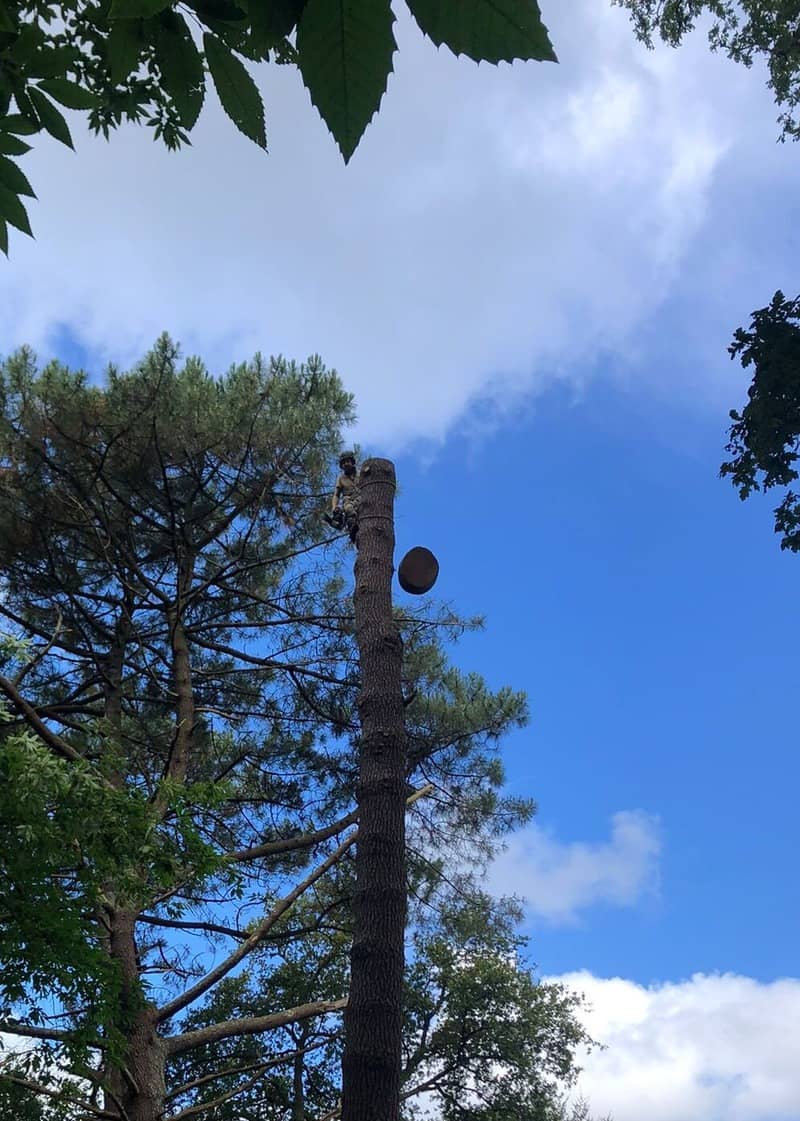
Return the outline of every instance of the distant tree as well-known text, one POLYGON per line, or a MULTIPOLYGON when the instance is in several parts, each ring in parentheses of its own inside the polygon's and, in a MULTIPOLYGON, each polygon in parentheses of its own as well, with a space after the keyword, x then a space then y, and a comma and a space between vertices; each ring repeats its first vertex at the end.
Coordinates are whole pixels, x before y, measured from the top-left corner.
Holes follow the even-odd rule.
MULTIPOLYGON (((348 162, 384 95, 395 49, 391 0, 184 0, 0 0, 0 250, 8 252, 8 225, 31 234, 23 199, 35 193, 15 159, 30 149, 24 138, 43 131, 71 148, 73 139, 60 107, 87 112, 91 129, 106 136, 124 121, 145 123, 171 150, 187 143, 203 106, 209 74, 224 109, 237 128, 262 148, 267 149, 264 105, 247 64, 265 61, 297 67, 314 103, 348 162)), ((436 43, 478 61, 556 60, 536 0, 406 0, 418 27, 436 43)))
MULTIPOLYGON (((401 1101, 404 1121, 421 1116, 420 1101, 443 1121, 564 1121, 572 1116, 562 1099, 577 1074, 576 1051, 592 1043, 577 1017, 582 998, 556 984, 537 982, 524 956, 526 940, 515 930, 520 916, 513 902, 490 899, 471 879, 427 862, 412 843, 410 856, 412 935, 406 976, 401 1101)), ((184 1059, 171 1077, 189 1087, 179 1102, 183 1109, 205 1108, 211 1121, 277 1121, 338 1116, 342 1030, 337 1024, 309 1021, 283 1029, 282 1049, 296 1055, 293 1064, 269 1069, 270 1051, 260 1040, 230 1040, 223 1065, 231 1070, 265 1072, 234 1098, 222 1100, 237 1077, 198 1084, 204 1072, 220 1062, 198 1051, 184 1059)), ((317 928, 285 954, 276 945, 254 957, 250 971, 228 981, 191 1021, 199 1027, 245 1009, 250 1016, 262 1015, 267 1008, 308 1001, 324 975, 329 991, 346 993, 348 935, 339 928, 344 913, 338 911, 336 920, 317 928)), ((337 872, 337 891, 346 892, 349 874, 344 867, 337 872)))
POLYGON ((592 1043, 576 1016, 583 999, 558 984, 537 982, 525 955, 527 941, 516 928, 521 916, 513 902, 493 900, 473 886, 472 891, 456 893, 415 930, 408 985, 403 1077, 405 1097, 412 1106, 420 1093, 435 1102, 442 1121, 555 1121, 565 1087, 571 1086, 577 1074, 576 1051, 592 1043))
MULTIPOLYGON (((565 1098, 550 1121, 593 1121, 589 1102, 584 1098, 579 1096, 575 1101, 565 1098)), ((613 1114, 608 1114, 602 1121, 613 1121, 613 1114)))
POLYGON ((656 35, 673 47, 677 47, 700 20, 708 29, 708 39, 712 50, 721 50, 734 61, 749 67, 755 62, 763 62, 768 72, 768 84, 781 111, 778 121, 781 127, 781 139, 800 139, 800 10, 795 0, 611 0, 615 4, 629 10, 637 37, 651 48, 656 35))
POLYGON ((754 371, 748 394, 749 401, 741 411, 730 410, 731 424, 726 450, 732 457, 720 467, 720 475, 729 477, 743 500, 754 491, 766 491, 778 486, 787 488, 781 502, 775 510, 775 532, 781 534, 781 548, 800 553, 800 497, 790 486, 798 477, 797 463, 800 452, 800 297, 789 301, 778 290, 768 306, 753 312, 749 329, 739 328, 729 349, 732 358, 738 356, 744 368, 753 367, 754 371))

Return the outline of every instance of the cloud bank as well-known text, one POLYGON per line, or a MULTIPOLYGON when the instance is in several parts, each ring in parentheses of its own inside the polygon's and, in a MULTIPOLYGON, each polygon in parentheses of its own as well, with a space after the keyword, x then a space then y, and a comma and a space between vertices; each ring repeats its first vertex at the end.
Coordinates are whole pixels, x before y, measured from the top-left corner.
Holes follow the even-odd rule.
POLYGON ((496 894, 523 896, 531 916, 554 923, 573 923, 582 911, 598 903, 623 907, 633 905, 657 888, 661 843, 658 819, 642 811, 619 811, 612 817, 610 839, 599 842, 561 842, 534 822, 513 836, 504 852, 494 862, 489 873, 491 889, 496 894))
POLYGON ((583 1060, 578 1092, 588 1099, 594 1118, 612 1114, 615 1121, 766 1121, 798 1121, 800 1117, 800 1068, 793 1025, 800 1022, 800 979, 793 978, 764 982, 737 975, 695 975, 687 980, 647 987, 622 978, 602 979, 583 971, 552 978, 584 992, 594 1008, 583 1015, 590 1034, 607 1047, 593 1052, 583 1060))
MULTIPOLYGON (((0 271, 0 351, 29 340, 46 356, 65 325, 95 356, 129 363, 165 328, 218 368, 260 349, 301 358, 318 350, 358 396, 362 437, 390 448, 415 437, 440 437, 478 397, 501 404, 565 378, 580 384, 602 356, 623 356, 687 269, 697 236, 713 218, 712 200, 732 177, 769 176, 775 112, 758 76, 710 55, 702 41, 676 52, 647 53, 633 38, 625 13, 595 0, 578 0, 570 6, 544 5, 562 65, 477 66, 433 49, 397 4, 400 50, 382 109, 349 167, 344 168, 294 71, 262 67, 271 154, 268 158, 236 133, 210 95, 191 148, 174 156, 153 143, 147 129, 123 128, 108 145, 75 131, 79 155, 43 141, 25 161, 41 200, 31 208, 38 241, 14 238, 12 262, 0 271)), ((739 214, 737 227, 727 226, 724 243, 730 253, 748 216, 739 214)))

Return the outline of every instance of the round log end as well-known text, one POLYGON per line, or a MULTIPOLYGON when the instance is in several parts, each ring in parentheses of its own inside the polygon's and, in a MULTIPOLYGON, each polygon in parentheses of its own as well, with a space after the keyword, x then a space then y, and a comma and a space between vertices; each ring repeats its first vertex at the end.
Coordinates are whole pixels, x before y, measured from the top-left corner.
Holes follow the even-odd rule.
POLYGON ((419 595, 430 591, 436 581, 439 571, 439 564, 433 553, 426 548, 418 546, 408 551, 402 559, 398 569, 398 578, 401 588, 410 594, 419 595))

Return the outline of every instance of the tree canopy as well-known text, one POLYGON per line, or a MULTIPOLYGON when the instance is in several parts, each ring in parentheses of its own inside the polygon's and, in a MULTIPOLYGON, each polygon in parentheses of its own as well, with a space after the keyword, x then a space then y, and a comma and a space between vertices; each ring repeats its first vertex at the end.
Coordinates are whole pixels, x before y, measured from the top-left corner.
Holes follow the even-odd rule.
MULTIPOLYGON (((352 400, 318 357, 301 364, 258 356, 217 378, 165 336, 131 372, 110 368, 103 385, 54 361, 41 369, 25 348, 0 365, 0 815, 0 1027, 29 1045, 2 1069, 3 1095, 35 1100, 47 1118, 143 1121, 194 1116, 304 1119, 307 1104, 335 1116, 352 907, 359 675, 349 577, 341 572, 343 545, 321 519, 352 400)), ((586 1041, 571 995, 535 981, 525 960, 512 904, 489 899, 478 887, 485 862, 534 806, 505 794, 498 744, 505 731, 526 721, 526 698, 454 667, 446 647, 473 624, 432 605, 394 611, 403 637, 402 685, 406 703, 409 924, 404 1092, 409 1112, 421 1087, 437 1094, 452 1121, 495 1121, 501 1101, 480 1079, 497 1067, 514 1118, 548 1117, 574 1073, 574 1050, 586 1041), (467 1114, 446 1103, 474 1084, 477 1095, 467 1114)))
POLYGON ((700 21, 706 28, 712 50, 721 50, 734 61, 750 67, 757 61, 765 64, 768 74, 768 85, 780 110, 781 139, 800 139, 800 14, 795 0, 611 0, 615 4, 629 10, 637 38, 652 48, 654 35, 676 48, 700 21))
POLYGON ((777 291, 769 305, 752 313, 750 329, 738 328, 729 350, 732 358, 739 357, 744 368, 754 367, 747 403, 741 411, 732 410, 727 451, 732 457, 719 469, 722 477, 729 477, 743 500, 755 491, 771 489, 776 486, 787 487, 783 499, 775 510, 775 531, 781 534, 781 548, 800 553, 800 497, 790 486, 799 477, 796 466, 800 450, 800 298, 786 299, 781 291, 777 291))
MULTIPOLYGON (((17 159, 31 149, 27 139, 42 132, 72 148, 72 137, 61 108, 86 112, 91 129, 106 136, 125 121, 145 124, 172 150, 186 144, 202 110, 209 77, 226 114, 242 133, 266 151, 265 107, 252 73, 253 64, 264 62, 295 67, 346 161, 350 159, 384 95, 396 48, 390 0, 184 0, 0 0, 0 249, 8 253, 8 226, 32 233, 23 199, 36 196, 17 159)), ((535 0, 406 0, 418 28, 436 44, 477 61, 557 60, 535 0)))

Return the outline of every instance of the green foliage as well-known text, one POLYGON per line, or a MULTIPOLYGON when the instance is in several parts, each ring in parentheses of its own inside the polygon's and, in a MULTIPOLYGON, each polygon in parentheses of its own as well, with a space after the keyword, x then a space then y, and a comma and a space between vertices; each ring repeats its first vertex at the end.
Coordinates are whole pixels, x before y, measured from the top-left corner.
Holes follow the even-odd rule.
POLYGON ((219 38, 207 33, 203 38, 207 62, 218 94, 224 110, 240 130, 262 148, 266 148, 266 141, 263 105, 257 87, 244 66, 219 38))
POLYGON ((0 712, 0 864, 3 892, 0 908, 0 960, 4 961, 0 989, 0 1010, 6 1014, 13 1008, 38 1023, 53 994, 86 1010, 75 1031, 76 1042, 91 1039, 102 1024, 107 1034, 119 1027, 119 979, 103 944, 99 916, 113 882, 116 901, 134 905, 155 889, 168 887, 189 871, 198 881, 220 870, 220 859, 198 833, 193 820, 198 807, 218 804, 224 792, 201 784, 183 789, 162 785, 161 792, 173 815, 171 829, 163 829, 152 804, 135 786, 117 788, 109 783, 96 765, 57 758, 30 733, 15 727, 4 705, 0 712))
POLYGON ((49 98, 42 91, 41 85, 30 88, 27 92, 28 99, 42 127, 53 137, 69 148, 74 148, 69 128, 64 117, 49 98))
MULTIPOLYGON (((266 149, 265 114, 261 96, 247 64, 267 62, 298 67, 308 91, 347 163, 380 104, 392 67, 395 44, 390 0, 195 0, 180 6, 171 0, 1 0, 0 5, 0 154, 20 156, 26 151, 3 137, 44 132, 72 148, 69 124, 57 106, 88 113, 90 129, 107 136, 124 122, 145 123, 170 150, 188 143, 204 102, 208 73, 226 113, 244 135, 266 149)), ((536 0, 408 0, 417 24, 438 44, 478 61, 525 59, 556 61, 536 0)), ((0 199, 0 248, 7 253, 4 222, 30 234, 18 187, 7 185, 0 199)))
POLYGON ((445 45, 457 55, 464 54, 475 61, 487 61, 493 63, 521 58, 557 62, 556 56, 541 18, 539 7, 535 0, 465 0, 456 7, 447 0, 409 0, 409 6, 419 26, 438 46, 445 45))
POLYGON ((36 197, 24 173, 10 160, 4 157, 0 157, 0 184, 17 195, 24 195, 30 197, 36 197))
POLYGON ((350 159, 367 125, 377 111, 386 88, 396 44, 392 29, 394 20, 389 0, 308 0, 298 27, 297 46, 301 73, 312 100, 337 141, 346 162, 350 159))
MULTIPOLYGON (((755 367, 748 394, 749 402, 741 411, 732 410, 727 452, 733 457, 720 468, 721 477, 729 476, 743 500, 753 492, 780 486, 789 488, 798 477, 796 465, 800 451, 800 297, 789 301, 777 290, 769 306, 753 312, 750 329, 738 328, 729 351, 732 358, 739 357, 744 368, 755 367)), ((788 488, 775 512, 775 531, 781 534, 781 548, 800 553, 800 496, 788 488)))
POLYGON ((629 10, 637 37, 651 48, 656 34, 673 47, 678 46, 699 20, 708 17, 708 38, 712 50, 721 50, 734 61, 750 67, 756 62, 763 63, 769 72, 768 85, 782 111, 778 119, 783 140, 800 138, 800 28, 795 0, 611 0, 629 10))
MULTIPOLYGON (((155 48, 155 56, 161 71, 163 85, 178 113, 182 127, 190 131, 197 121, 203 104, 205 92, 205 74, 202 56, 195 44, 186 21, 181 14, 170 11, 163 15, 155 48)), ((219 86, 215 72, 211 70, 215 83, 219 86)), ((131 63, 127 63, 129 74, 131 63)))
MULTIPOLYGON (((313 1117, 323 1116, 339 1100, 342 1027, 339 1017, 327 1017, 301 1024, 293 1024, 262 1038, 238 1038, 181 1056, 170 1064, 167 1081, 174 1086, 186 1085, 211 1070, 233 1072, 175 1097, 175 1107, 191 1108, 217 1100, 222 1094, 241 1088, 231 1099, 208 1112, 211 1121, 281 1121, 289 1115, 313 1117), (242 1074, 258 1073, 261 1067, 266 1068, 250 1087, 242 1074), (281 1056, 291 1055, 299 1049, 303 1052, 293 1060, 279 1062, 281 1056), (302 1100, 296 1101, 299 1086, 302 1100)), ((327 888, 324 897, 331 908, 321 929, 312 929, 299 941, 278 940, 265 951, 254 956, 248 969, 218 986, 212 999, 187 1017, 187 1027, 195 1029, 239 1016, 260 1016, 276 1008, 296 1006, 315 999, 321 991, 336 998, 347 996, 349 930, 336 928, 347 921, 347 907, 335 903, 336 893, 327 888)), ((316 917, 310 909, 301 907, 292 926, 305 925, 316 917)), ((337 890, 343 890, 347 876, 336 877, 337 890)))
POLYGON ((25 1077, 25 1068, 6 1059, 0 1068, 0 1120, 5 1121, 51 1121, 52 1113, 49 1117, 45 1106, 22 1087, 14 1083, 9 1076, 25 1077))
POLYGON ((11 225, 25 233, 30 234, 31 230, 27 213, 17 193, 0 183, 0 221, 11 225))
POLYGON ((453 897, 430 923, 422 922, 415 933, 413 962, 409 970, 404 1077, 408 1095, 418 1086, 434 1097, 444 1121, 550 1121, 557 1114, 564 1089, 570 1087, 577 1073, 576 1050, 594 1045, 576 1017, 583 999, 559 985, 538 983, 524 956, 526 941, 515 929, 520 917, 513 903, 494 901, 475 888, 468 896, 453 897))
POLYGON ((86 110, 94 107, 97 100, 95 96, 75 82, 62 78, 53 78, 39 83, 38 88, 67 108, 75 110, 86 110))
MULTIPOLYGON (((117 819, 117 805, 105 795, 101 781, 84 769, 73 769, 53 757, 25 732, 7 732, 0 724, 0 822, 0 870, 4 886, 0 916, 0 956, 4 964, 0 992, 0 1006, 6 1014, 16 1005, 34 1022, 42 1019, 44 1003, 55 988, 63 992, 65 999, 82 1004, 90 997, 100 1020, 114 1022, 110 1013, 118 1001, 118 988, 108 958, 99 949, 90 916, 100 897, 103 855, 114 850, 106 847, 125 840, 125 821, 117 819), (64 877, 68 874, 70 882, 65 891, 64 877)), ((82 1029, 94 1025, 83 1020, 82 1029)))

